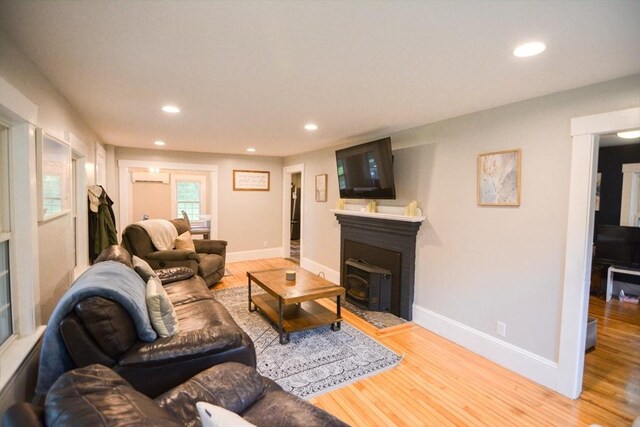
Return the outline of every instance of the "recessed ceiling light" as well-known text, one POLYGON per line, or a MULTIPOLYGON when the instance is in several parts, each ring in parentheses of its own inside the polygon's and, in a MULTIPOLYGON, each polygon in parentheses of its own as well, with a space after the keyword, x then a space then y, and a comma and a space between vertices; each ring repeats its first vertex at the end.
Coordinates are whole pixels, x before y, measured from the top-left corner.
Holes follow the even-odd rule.
POLYGON ((164 141, 158 140, 154 142, 155 145, 160 146, 164 146, 167 144, 164 141))
POLYGON ((252 147, 248 148, 247 147, 246 151, 251 153, 256 152, 256 149, 252 147))
POLYGON ((305 123, 304 129, 310 131, 314 131, 318 129, 318 126, 316 124, 312 123, 307 123, 306 125, 305 123))
POLYGON ((180 112, 180 108, 177 107, 172 105, 166 105, 162 107, 162 111, 169 113, 178 113, 180 112))
POLYGON ((617 136, 624 139, 631 139, 640 138, 640 130, 635 130, 631 131, 621 132, 617 133, 617 136))
POLYGON ((528 57, 537 55, 543 52, 546 48, 545 44, 540 42, 531 42, 518 46, 512 53, 517 57, 528 57))

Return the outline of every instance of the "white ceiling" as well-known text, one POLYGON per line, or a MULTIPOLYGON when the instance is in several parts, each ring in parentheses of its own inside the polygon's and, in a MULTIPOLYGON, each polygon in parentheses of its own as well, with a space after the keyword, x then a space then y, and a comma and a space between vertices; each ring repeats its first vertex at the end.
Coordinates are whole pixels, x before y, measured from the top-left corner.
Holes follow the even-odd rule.
POLYGON ((283 156, 317 149, 355 138, 383 136, 391 132, 468 113, 640 72, 640 1, 363 1, 161 1, 1 1, 0 25, 53 82, 105 143, 121 146, 153 148, 152 141, 162 139, 168 143, 164 149, 242 154, 247 146, 257 147, 257 155, 283 156), (537 39, 547 44, 547 50, 538 57, 519 59, 510 54, 519 43, 537 39), (164 103, 175 103, 184 111, 173 117, 159 111, 164 103), (321 128, 311 135, 302 128, 310 120, 321 128))

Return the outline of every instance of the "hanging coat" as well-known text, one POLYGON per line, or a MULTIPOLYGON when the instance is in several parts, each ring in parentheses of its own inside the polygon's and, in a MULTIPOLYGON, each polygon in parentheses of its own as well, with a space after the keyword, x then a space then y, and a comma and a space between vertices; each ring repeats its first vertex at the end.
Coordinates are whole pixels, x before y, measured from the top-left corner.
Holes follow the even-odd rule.
POLYGON ((89 207, 89 253, 92 264, 102 250, 111 245, 118 245, 117 233, 115 225, 115 215, 112 208, 113 202, 107 194, 102 186, 93 186, 88 189, 89 207))

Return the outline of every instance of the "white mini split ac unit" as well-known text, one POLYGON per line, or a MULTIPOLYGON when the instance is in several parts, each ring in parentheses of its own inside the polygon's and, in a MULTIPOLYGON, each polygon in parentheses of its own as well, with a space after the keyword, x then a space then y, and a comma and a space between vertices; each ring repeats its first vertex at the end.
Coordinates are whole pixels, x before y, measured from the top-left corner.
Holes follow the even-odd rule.
POLYGON ((170 180, 170 174, 165 172, 152 173, 150 172, 131 172, 132 183, 140 182, 161 183, 165 184, 169 184, 170 180))

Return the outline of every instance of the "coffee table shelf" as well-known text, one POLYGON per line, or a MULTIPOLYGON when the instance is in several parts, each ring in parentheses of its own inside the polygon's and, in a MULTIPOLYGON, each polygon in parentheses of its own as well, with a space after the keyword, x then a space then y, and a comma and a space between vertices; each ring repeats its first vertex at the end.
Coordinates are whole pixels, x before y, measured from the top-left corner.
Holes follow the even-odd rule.
MULTIPOLYGON (((316 327, 331 324, 342 321, 342 317, 338 317, 336 313, 326 308, 314 301, 308 301, 298 304, 287 305, 284 307, 283 328, 284 332, 287 333, 316 327)), ((271 321, 277 325, 279 320, 279 311, 278 300, 266 294, 252 296, 252 301, 271 321)))

